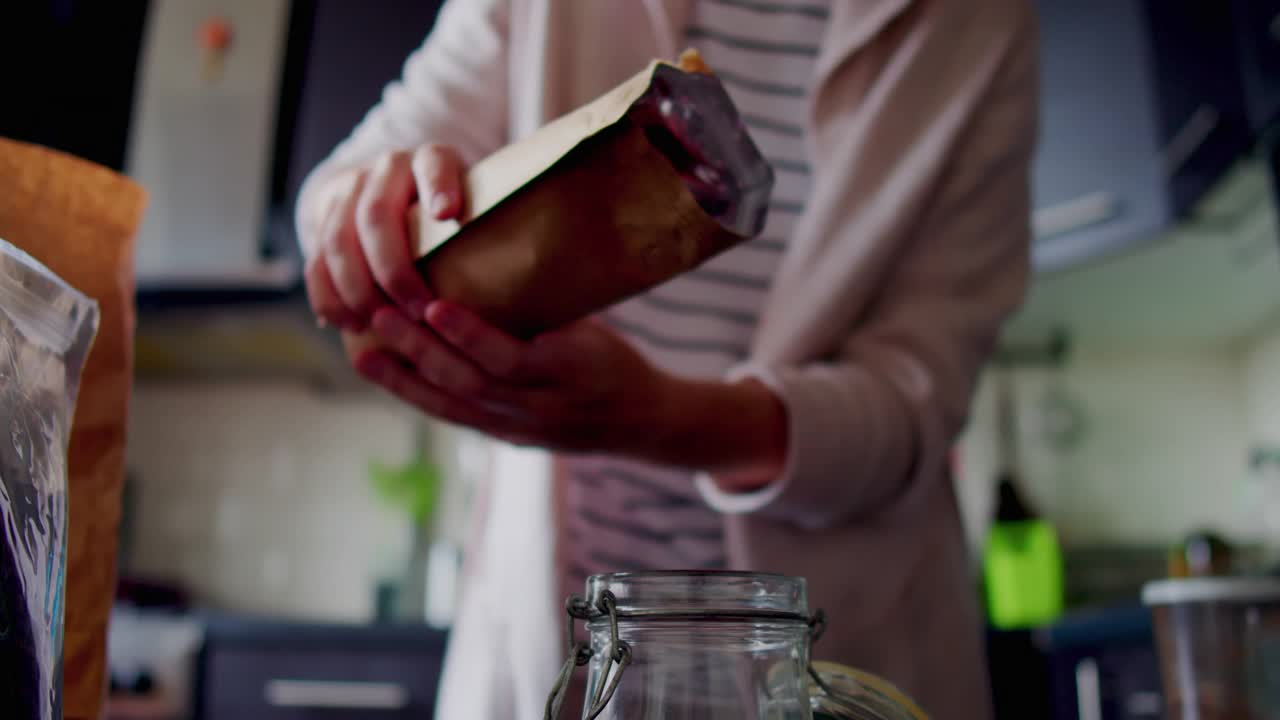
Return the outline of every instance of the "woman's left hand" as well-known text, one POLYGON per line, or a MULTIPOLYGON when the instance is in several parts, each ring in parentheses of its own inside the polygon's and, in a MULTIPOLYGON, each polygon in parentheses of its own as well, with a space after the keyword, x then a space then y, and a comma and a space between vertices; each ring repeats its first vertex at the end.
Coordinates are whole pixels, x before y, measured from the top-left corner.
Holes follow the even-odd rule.
POLYGON ((459 305, 437 300, 426 309, 425 324, 413 322, 395 307, 384 307, 374 314, 371 328, 385 349, 365 352, 355 359, 355 367, 364 376, 434 417, 467 426, 507 441, 559 450, 643 454, 644 435, 663 424, 660 399, 668 396, 667 386, 673 379, 657 370, 612 330, 593 320, 583 320, 525 342, 508 335, 459 305))
POLYGON ((754 379, 731 383, 684 379, 657 369, 615 332, 595 320, 583 320, 526 341, 508 335, 459 305, 437 299, 425 311, 426 326, 405 316, 400 308, 388 306, 375 311, 371 327, 383 348, 363 351, 353 359, 356 369, 364 376, 433 417, 472 428, 505 441, 560 451, 603 453, 712 473, 723 488, 735 491, 755 490, 773 480, 782 470, 788 442, 784 407, 772 391, 754 379))

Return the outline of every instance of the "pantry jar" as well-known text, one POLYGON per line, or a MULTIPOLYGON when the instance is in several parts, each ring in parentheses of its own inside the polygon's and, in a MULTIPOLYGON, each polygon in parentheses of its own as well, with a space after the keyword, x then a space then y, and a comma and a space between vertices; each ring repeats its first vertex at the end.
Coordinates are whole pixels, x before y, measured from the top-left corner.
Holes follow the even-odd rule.
POLYGON ((565 691, 576 667, 588 666, 586 701, 581 716, 585 720, 805 720, 825 718, 871 720, 918 720, 926 716, 903 695, 877 678, 835 665, 810 663, 810 644, 820 636, 824 623, 821 612, 810 615, 803 578, 758 573, 667 571, 597 575, 588 580, 586 598, 573 597, 567 602, 570 653, 546 704, 545 719, 559 719, 565 691), (575 620, 585 620, 590 640, 574 640, 575 620))
POLYGON ((1152 610, 1156 642, 1160 657, 1166 705, 1165 717, 1171 720, 1280 720, 1280 579, 1269 577, 1206 577, 1155 581, 1143 587, 1143 600, 1152 610))

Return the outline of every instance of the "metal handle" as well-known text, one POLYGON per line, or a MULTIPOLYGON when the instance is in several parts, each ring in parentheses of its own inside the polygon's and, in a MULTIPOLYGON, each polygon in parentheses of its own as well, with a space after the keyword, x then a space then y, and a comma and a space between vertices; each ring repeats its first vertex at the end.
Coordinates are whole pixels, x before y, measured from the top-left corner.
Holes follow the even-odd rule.
POLYGON ((1043 240, 1107 221, 1120 215, 1120 203, 1114 194, 1106 192, 1094 192, 1054 205, 1036 209, 1033 214, 1033 232, 1036 239, 1043 240))
POLYGON ((1173 137, 1164 150, 1164 170, 1167 177, 1171 177, 1180 171, 1191 158, 1209 139, 1221 124, 1221 114, 1216 107, 1206 104, 1197 108, 1173 137))
POLYGON ((1097 662, 1091 658, 1085 658, 1078 663, 1075 670, 1077 702, 1079 720, 1102 720, 1103 716, 1102 710, 1099 671, 1097 662))
MULTIPOLYGON (((610 642, 608 646, 609 665, 591 700, 585 720, 595 720, 604 710, 612 698, 621 680, 624 671, 631 662, 633 655, 629 644, 619 638, 616 598, 611 592, 606 590, 597 602, 597 607, 601 613, 608 615, 610 624, 610 642)), ((574 619, 588 620, 592 615, 590 603, 573 595, 566 603, 569 655, 561 669, 550 693, 544 709, 544 720, 555 720, 559 716, 574 669, 587 664, 594 654, 588 643, 574 641, 574 619)))
POLYGON ((405 687, 394 683, 292 680, 286 679, 274 679, 267 682, 264 688, 265 701, 273 707, 333 710, 362 710, 391 711, 402 710, 408 707, 411 695, 405 687))
POLYGON ((1159 692, 1146 691, 1148 692, 1136 692, 1129 695, 1125 701, 1125 707, 1130 717, 1148 717, 1157 718, 1161 717, 1163 706, 1163 699, 1159 692))

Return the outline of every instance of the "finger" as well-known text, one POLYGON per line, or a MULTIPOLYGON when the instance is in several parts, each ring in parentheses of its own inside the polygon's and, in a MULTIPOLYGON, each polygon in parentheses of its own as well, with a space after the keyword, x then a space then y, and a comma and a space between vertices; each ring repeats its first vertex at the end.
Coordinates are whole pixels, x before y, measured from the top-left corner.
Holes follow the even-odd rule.
POLYGON ((330 217, 323 231, 322 242, 323 253, 327 259, 328 269, 337 291, 349 311, 367 319, 383 302, 383 297, 374 280, 365 258, 355 223, 355 207, 362 188, 358 188, 342 203, 330 217))
POLYGON ((425 283, 415 268, 407 230, 407 212, 409 204, 416 191, 408 154, 385 155, 370 171, 357 204, 356 219, 359 240, 371 274, 379 286, 415 320, 421 320, 431 296, 425 283))
POLYGON ((381 386, 392 394, 418 408, 429 415, 450 422, 474 428, 490 434, 503 434, 512 431, 503 420, 432 385, 398 362, 393 356, 381 351, 368 351, 357 357, 354 362, 355 369, 365 378, 381 386))
POLYGON ((428 306, 426 317, 428 324, 461 353, 493 376, 511 381, 529 382, 538 379, 531 374, 523 371, 522 360, 528 353, 528 345, 493 326, 470 311, 454 303, 438 300, 428 306))
POLYGON ((309 260, 304 270, 305 286, 310 306, 322 324, 326 323, 354 332, 362 332, 365 326, 360 317, 349 311, 339 295, 330 275, 325 257, 323 252, 309 260))
POLYGON ((396 308, 382 308, 374 314, 372 326, 375 334, 386 346, 411 362, 428 382, 458 397, 465 398, 491 397, 496 392, 495 383, 478 368, 458 353, 428 328, 408 320, 396 308))
POLYGON ((462 176, 463 163, 459 155, 451 148, 439 145, 426 145, 415 151, 412 161, 412 169, 419 196, 430 217, 441 220, 461 217, 463 209, 462 176))

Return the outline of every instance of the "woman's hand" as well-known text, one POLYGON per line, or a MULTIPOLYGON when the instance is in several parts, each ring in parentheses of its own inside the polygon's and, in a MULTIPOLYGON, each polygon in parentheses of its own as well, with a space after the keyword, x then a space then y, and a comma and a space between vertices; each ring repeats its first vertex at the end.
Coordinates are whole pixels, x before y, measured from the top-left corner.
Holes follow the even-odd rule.
POLYGON ((375 311, 392 303, 413 317, 421 318, 433 296, 414 266, 414 253, 408 231, 408 209, 417 200, 437 219, 457 217, 462 211, 462 163, 457 153, 444 146, 428 145, 413 151, 398 151, 385 154, 367 168, 355 169, 334 177, 322 189, 303 231, 302 245, 307 258, 305 279, 309 302, 319 319, 351 332, 365 332, 375 311))
POLYGON ((384 348, 364 351, 354 359, 359 373, 432 416, 482 431, 505 441, 562 451, 604 453, 710 472, 729 490, 751 490, 766 484, 782 471, 787 439, 783 406, 770 390, 755 380, 732 384, 684 380, 657 369, 615 332, 591 319, 524 341, 511 337, 457 304, 435 300, 423 315, 429 327, 421 326, 395 307, 376 310, 371 329, 384 348))
POLYGON ((492 326, 457 304, 436 300, 416 323, 397 308, 381 308, 373 314, 372 331, 382 348, 364 352, 354 359, 357 371, 432 416, 472 427, 504 440, 562 450, 628 452, 641 431, 658 420, 651 401, 667 379, 621 338, 598 322, 586 320, 524 342, 492 326))
POLYGON ((408 232, 407 209, 418 199, 437 220, 459 217, 463 208, 462 161, 452 149, 435 145, 385 155, 367 169, 357 169, 334 177, 320 191, 303 223, 307 294, 318 318, 357 334, 371 329, 382 347, 352 351, 355 368, 364 376, 432 416, 479 430, 505 441, 563 451, 607 453, 712 473, 727 490, 750 490, 766 484, 781 472, 787 445, 785 415, 781 402, 763 385, 751 380, 733 384, 690 381, 659 371, 609 328, 588 319, 525 342, 505 334, 458 305, 436 300, 416 269, 408 232))

